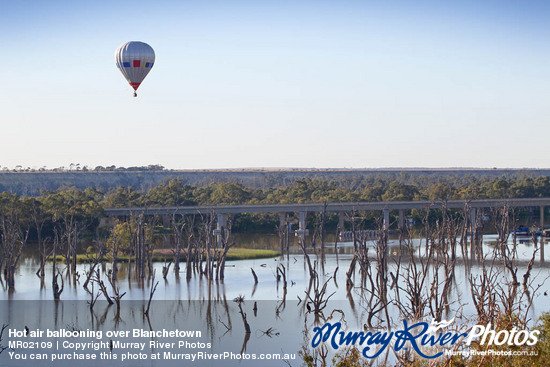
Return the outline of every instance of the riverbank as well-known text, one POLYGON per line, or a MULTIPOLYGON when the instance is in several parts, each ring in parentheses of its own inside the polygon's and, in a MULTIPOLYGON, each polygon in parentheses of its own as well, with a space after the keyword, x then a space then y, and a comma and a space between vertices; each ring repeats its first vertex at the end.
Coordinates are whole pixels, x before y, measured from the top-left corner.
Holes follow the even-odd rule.
MULTIPOLYGON (((237 248, 229 248, 226 258, 227 261, 244 260, 249 260, 275 257, 280 255, 280 252, 274 250, 264 249, 252 249, 235 247, 237 248)), ((170 249, 157 249, 152 251, 152 262, 170 262, 174 260, 174 252, 170 249)), ((81 264, 94 262, 97 257, 97 253, 90 253, 86 254, 77 254, 77 263, 81 264)), ((135 260, 128 255, 118 255, 118 262, 124 262, 133 261, 135 260)), ((180 262, 186 261, 187 255, 186 251, 182 250, 180 253, 180 262)), ((111 262, 113 258, 109 254, 103 258, 102 262, 111 262)), ((56 255, 56 262, 62 262, 66 259, 61 255, 56 255)), ((51 256, 47 261, 54 261, 51 256)), ((212 255, 214 256, 214 251, 212 251, 212 255)))

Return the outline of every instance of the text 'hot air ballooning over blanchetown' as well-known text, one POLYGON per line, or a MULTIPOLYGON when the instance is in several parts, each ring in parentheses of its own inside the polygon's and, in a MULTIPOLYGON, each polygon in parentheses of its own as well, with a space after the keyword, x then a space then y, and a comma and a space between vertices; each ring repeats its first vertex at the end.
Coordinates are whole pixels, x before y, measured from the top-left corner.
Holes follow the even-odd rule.
POLYGON ((117 66, 128 82, 134 89, 134 97, 137 97, 137 90, 154 65, 155 59, 155 53, 151 46, 143 42, 137 41, 131 41, 125 43, 118 47, 115 53, 115 60, 117 66))

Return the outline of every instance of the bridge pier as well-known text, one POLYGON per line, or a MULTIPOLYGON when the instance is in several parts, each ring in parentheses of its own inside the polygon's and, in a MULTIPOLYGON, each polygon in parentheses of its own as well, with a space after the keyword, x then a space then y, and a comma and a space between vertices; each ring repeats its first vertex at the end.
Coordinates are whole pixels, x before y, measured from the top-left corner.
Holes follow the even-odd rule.
POLYGON ((288 255, 289 233, 289 228, 288 224, 287 213, 285 212, 280 212, 279 215, 279 227, 277 232, 278 232, 280 244, 281 252, 281 256, 285 256, 284 255, 285 246, 287 249, 287 257, 288 255))
POLYGON ((171 226, 171 217, 168 215, 162 215, 162 219, 163 227, 168 228, 172 227, 171 226))
POLYGON ((216 234, 217 244, 220 248, 223 244, 223 236, 226 229, 226 227, 227 219, 228 215, 223 213, 218 213, 217 216, 217 222, 216 229, 214 232, 215 236, 216 234))
POLYGON ((403 209, 399 209, 399 213, 398 228, 401 231, 403 231, 404 227, 404 211, 403 209))
POLYGON ((304 211, 299 213, 299 230, 305 230, 306 226, 306 220, 307 212, 304 211))
POLYGON ((305 247, 305 238, 309 233, 309 232, 306 227, 306 219, 307 213, 306 211, 303 211, 299 212, 299 228, 296 232, 296 236, 298 236, 301 240, 305 247))
POLYGON ((287 217, 285 212, 281 212, 280 214, 279 212, 279 227, 282 228, 287 225, 287 217))
POLYGON ((473 233, 475 228, 476 218, 476 208, 471 208, 470 210, 470 214, 471 232, 473 233))
POLYGON ((478 244, 477 237, 477 227, 476 218, 477 212, 476 208, 470 208, 470 225, 471 251, 471 258, 475 258, 476 253, 476 248, 478 244))
POLYGON ((343 211, 339 211, 341 212, 338 212, 338 231, 340 232, 345 230, 345 214, 343 211))
POLYGON ((402 244, 405 232, 404 215, 404 209, 399 209, 398 213, 399 213, 398 225, 399 239, 399 244, 401 247, 401 243, 402 244))
POLYGON ((390 224, 389 217, 389 209, 383 209, 383 229, 386 234, 389 229, 390 224))

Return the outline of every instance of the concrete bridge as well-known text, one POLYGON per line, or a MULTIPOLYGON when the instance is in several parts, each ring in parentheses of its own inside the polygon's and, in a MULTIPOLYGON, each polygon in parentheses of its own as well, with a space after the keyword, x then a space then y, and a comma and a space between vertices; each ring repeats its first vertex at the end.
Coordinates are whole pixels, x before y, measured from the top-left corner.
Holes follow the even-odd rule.
POLYGON ((544 210, 546 206, 550 206, 550 198, 525 198, 523 199, 493 199, 471 200, 427 201, 359 202, 298 204, 235 205, 213 206, 148 207, 116 208, 109 208, 105 210, 106 215, 110 217, 136 215, 154 216, 191 215, 217 215, 217 231, 225 227, 228 215, 232 214, 253 213, 279 213, 281 224, 286 223, 286 214, 291 213, 299 213, 299 228, 296 234, 300 236, 307 236, 306 221, 307 212, 314 212, 319 213, 325 211, 339 214, 339 228, 344 229, 344 213, 354 211, 381 211, 383 218, 383 227, 386 231, 389 227, 389 214, 391 210, 396 210, 399 214, 398 228, 404 228, 404 211, 414 209, 440 209, 444 207, 451 209, 469 209, 472 222, 475 222, 476 215, 478 210, 507 206, 511 208, 522 207, 540 207, 540 227, 544 229, 544 210))

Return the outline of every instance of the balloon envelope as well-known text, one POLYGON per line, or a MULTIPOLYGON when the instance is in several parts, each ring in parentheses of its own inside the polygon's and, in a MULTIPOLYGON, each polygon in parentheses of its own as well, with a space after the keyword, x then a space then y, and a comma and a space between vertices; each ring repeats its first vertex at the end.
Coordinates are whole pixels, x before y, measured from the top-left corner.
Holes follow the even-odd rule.
POLYGON ((143 42, 135 41, 130 41, 119 46, 115 53, 115 59, 117 66, 128 82, 136 91, 153 66, 155 59, 155 53, 151 46, 143 42))

